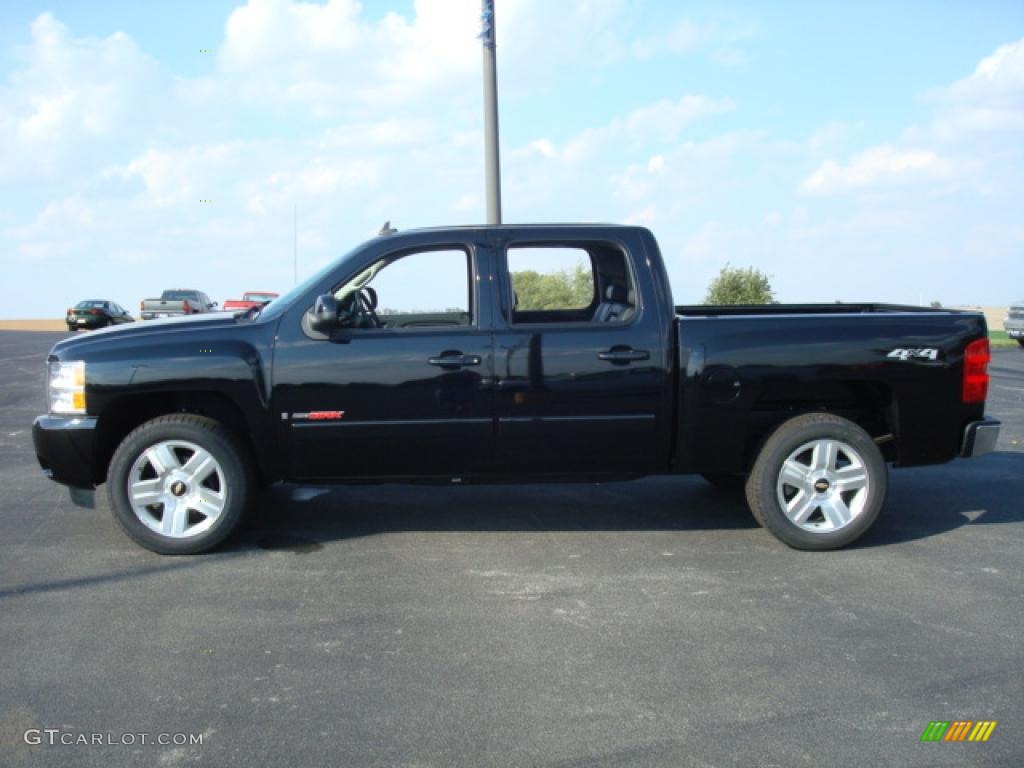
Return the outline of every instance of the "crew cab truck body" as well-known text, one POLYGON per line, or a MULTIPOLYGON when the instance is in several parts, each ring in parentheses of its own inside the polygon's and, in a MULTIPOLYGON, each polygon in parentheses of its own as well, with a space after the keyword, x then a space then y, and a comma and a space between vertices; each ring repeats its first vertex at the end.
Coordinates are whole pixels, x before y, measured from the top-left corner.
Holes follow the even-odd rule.
POLYGON ((992 451, 1000 425, 984 416, 989 348, 984 317, 978 313, 878 305, 675 306, 658 246, 649 231, 634 226, 536 225, 421 230, 381 236, 362 245, 259 312, 158 321, 61 341, 50 353, 50 412, 34 422, 34 442, 41 466, 54 480, 87 491, 106 481, 114 515, 128 534, 145 547, 169 554, 212 549, 232 531, 259 485, 281 480, 327 482, 613 480, 660 474, 700 473, 719 486, 743 486, 755 517, 784 543, 809 550, 843 546, 867 531, 884 504, 888 467, 938 463, 992 451), (526 288, 547 263, 575 263, 583 293, 541 300, 526 288))
POLYGON ((161 298, 145 299, 140 302, 140 316, 142 320, 147 320, 211 312, 217 306, 216 302, 210 300, 206 294, 200 291, 191 289, 171 289, 163 291, 161 298))

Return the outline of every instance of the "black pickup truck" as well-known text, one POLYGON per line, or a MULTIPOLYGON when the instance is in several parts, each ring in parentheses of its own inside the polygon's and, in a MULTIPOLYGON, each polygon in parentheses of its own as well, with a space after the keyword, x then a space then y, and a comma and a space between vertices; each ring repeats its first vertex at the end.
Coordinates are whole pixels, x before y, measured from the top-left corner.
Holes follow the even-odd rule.
POLYGON ((82 503, 105 481, 114 515, 129 537, 160 553, 195 553, 214 548, 237 527, 259 486, 275 482, 474 482, 618 480, 658 474, 699 473, 719 487, 744 488, 756 520, 789 546, 815 551, 842 547, 863 534, 876 520, 887 493, 887 467, 933 464, 992 451, 1000 424, 984 416, 990 358, 985 320, 980 313, 874 304, 675 307, 658 244, 646 228, 601 225, 534 225, 430 229, 384 234, 361 245, 268 306, 241 313, 153 321, 61 340, 48 355, 48 412, 34 422, 34 445, 42 469, 82 503))

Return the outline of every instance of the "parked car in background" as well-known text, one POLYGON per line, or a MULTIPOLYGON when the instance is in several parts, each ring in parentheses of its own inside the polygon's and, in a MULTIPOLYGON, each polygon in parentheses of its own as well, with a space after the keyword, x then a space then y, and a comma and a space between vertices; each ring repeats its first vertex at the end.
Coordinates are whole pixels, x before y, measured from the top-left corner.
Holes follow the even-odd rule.
POLYGON ((190 289, 172 289, 163 291, 160 298, 143 300, 140 304, 140 313, 143 320, 172 317, 210 312, 217 306, 217 302, 211 301, 207 295, 201 291, 190 289))
POLYGON ((134 318, 123 308, 114 302, 107 300, 83 300, 67 310, 66 319, 68 330, 73 332, 82 329, 96 329, 118 324, 133 322, 134 318))
POLYGON ((279 297, 279 293, 263 291, 246 291, 240 300, 226 300, 222 307, 222 311, 247 311, 255 307, 262 307, 279 297))
POLYGON ((1020 345, 1024 347, 1024 298, 1011 306, 1007 315, 1004 321, 1004 328, 1009 338, 1017 340, 1020 345))

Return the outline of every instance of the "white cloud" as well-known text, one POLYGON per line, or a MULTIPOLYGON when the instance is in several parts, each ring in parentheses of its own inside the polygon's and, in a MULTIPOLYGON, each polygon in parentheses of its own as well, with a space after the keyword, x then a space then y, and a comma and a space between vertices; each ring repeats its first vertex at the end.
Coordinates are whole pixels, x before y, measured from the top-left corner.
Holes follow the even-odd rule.
POLYGON ((981 60, 971 75, 955 82, 946 88, 935 89, 925 94, 927 101, 938 105, 939 111, 930 129, 931 134, 942 140, 948 141, 963 138, 973 133, 998 131, 1017 132, 1024 131, 1024 38, 1015 42, 1001 46, 992 54, 981 60))
POLYGON ((452 205, 452 210, 462 214, 469 213, 478 213, 483 210, 483 206, 480 194, 470 193, 466 193, 458 197, 452 205))
POLYGON ((946 178, 952 173, 952 165, 948 160, 927 149, 898 149, 887 144, 867 149, 851 158, 847 164, 842 165, 832 160, 825 161, 800 184, 803 193, 825 195, 851 189, 859 189, 884 185, 901 184, 946 178))
POLYGON ((625 134, 634 141, 642 141, 651 140, 665 142, 671 142, 677 138, 684 127, 699 119, 731 111, 735 108, 733 101, 727 98, 715 99, 700 95, 687 95, 675 101, 665 98, 645 107, 632 111, 625 119, 625 134))
POLYGON ((170 82, 151 58, 140 52, 134 42, 121 32, 102 39, 73 37, 67 27, 49 13, 43 13, 31 24, 31 44, 18 51, 19 66, 0 88, 0 103, 3 107, 0 123, 0 179, 37 178, 42 174, 53 176, 88 165, 97 152, 115 146, 127 133, 142 134, 167 114, 160 97, 170 82))
POLYGON ((430 143, 440 140, 439 127, 434 119, 423 117, 411 117, 409 118, 390 118, 369 122, 348 122, 326 130, 319 143, 319 147, 337 149, 341 148, 396 147, 430 143))
POLYGON ((223 74, 237 85, 240 94, 248 100, 265 102, 268 98, 302 106, 320 118, 341 115, 356 107, 429 98, 436 88, 456 78, 475 74, 479 64, 478 20, 480 7, 471 0, 416 1, 411 19, 393 12, 376 21, 369 20, 356 0, 329 0, 324 4, 283 0, 250 0, 230 14, 218 58, 223 74))
POLYGON ((752 27, 746 23, 711 21, 698 21, 688 18, 682 18, 674 22, 666 29, 654 35, 636 39, 632 45, 632 54, 643 61, 662 54, 685 55, 717 46, 710 54, 710 59, 716 63, 728 66, 736 66, 747 62, 746 54, 732 44, 750 37, 753 33, 752 27))
POLYGON ((640 225, 649 227, 654 225, 658 218, 658 210, 656 205, 650 205, 626 215, 624 219, 624 223, 630 225, 640 225))
POLYGON ((220 59, 227 70, 243 71, 264 65, 294 64, 294 55, 301 50, 308 56, 352 49, 359 37, 359 4, 351 0, 330 0, 322 5, 306 2, 289 3, 284 0, 250 0, 247 4, 234 10, 227 20, 224 40, 219 53, 220 59))
POLYGON ((730 98, 713 98, 702 95, 686 95, 678 99, 663 98, 651 104, 640 107, 599 127, 585 129, 567 141, 561 151, 555 150, 547 140, 543 154, 547 157, 559 156, 567 164, 579 164, 610 145, 625 141, 632 149, 653 144, 670 144, 678 140, 685 127, 696 121, 732 111, 736 106, 730 98))
MULTIPOLYGON (((203 269, 205 290, 220 296, 248 287, 285 288, 291 283, 292 211, 298 207, 300 276, 390 220, 398 227, 479 221, 483 218, 478 29, 479 0, 418 0, 401 15, 367 2, 250 0, 228 17, 211 71, 195 78, 171 74, 123 35, 79 37, 49 14, 39 16, 0 91, 0 181, 13 183, 0 216, 0 258, 9 253, 24 269, 16 285, 34 286, 32 269, 67 272, 70 292, 115 291, 111 297, 128 304, 178 277, 182 270, 203 269), (90 270, 78 269, 82 254, 90 254, 90 270), (239 286, 239 263, 252 286, 239 286)), ((666 34, 637 35, 635 6, 626 0, 545 3, 538 0, 499 0, 499 56, 503 101, 503 201, 507 220, 607 220, 656 225, 680 300, 698 300, 707 280, 727 260, 738 265, 769 263, 789 291, 841 290, 861 279, 853 268, 840 276, 819 257, 822 252, 889 259, 896 253, 982 253, 997 261, 1020 251, 1020 228, 999 226, 1018 215, 1022 173, 1019 142, 1022 42, 1001 47, 959 81, 927 95, 920 127, 866 149, 863 123, 830 124, 808 138, 778 137, 748 127, 758 116, 740 113, 726 93, 682 95, 663 88, 646 103, 630 100, 586 129, 585 115, 605 113, 561 100, 562 89, 616 88, 609 66, 644 68, 634 57, 698 55, 723 63, 743 63, 749 26, 727 20, 666 24, 666 34)))

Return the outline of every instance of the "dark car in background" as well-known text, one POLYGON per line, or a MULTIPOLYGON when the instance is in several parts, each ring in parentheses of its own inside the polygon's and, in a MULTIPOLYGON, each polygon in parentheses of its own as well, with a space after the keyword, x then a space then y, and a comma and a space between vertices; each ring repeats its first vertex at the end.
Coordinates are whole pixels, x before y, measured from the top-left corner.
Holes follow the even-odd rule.
POLYGON ((122 307, 113 301, 105 300, 83 300, 67 310, 66 319, 68 330, 73 332, 82 329, 97 329, 119 324, 133 322, 134 318, 122 307))
POLYGON ((1004 328, 1009 338, 1017 340, 1020 345, 1024 347, 1024 299, 1016 302, 1010 307, 1007 315, 1004 321, 1004 328))

